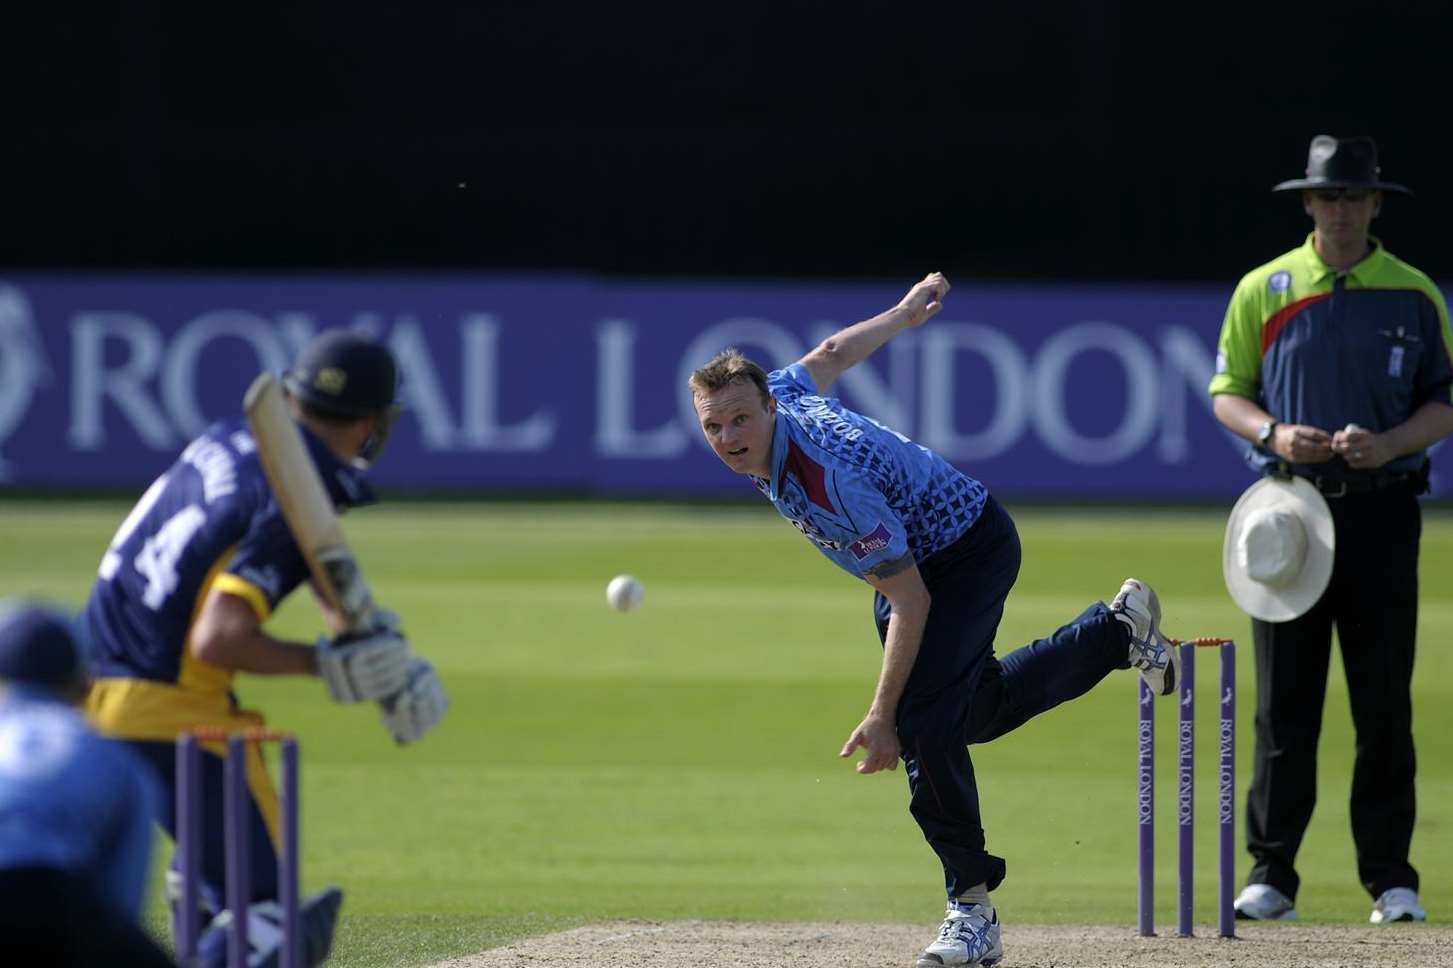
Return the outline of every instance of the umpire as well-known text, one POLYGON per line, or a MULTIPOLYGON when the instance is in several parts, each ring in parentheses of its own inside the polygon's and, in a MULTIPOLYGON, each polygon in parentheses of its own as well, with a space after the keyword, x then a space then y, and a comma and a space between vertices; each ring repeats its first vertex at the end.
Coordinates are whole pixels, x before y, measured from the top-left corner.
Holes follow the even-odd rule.
POLYGON ((1326 497, 1335 524, 1335 555, 1330 585, 1308 612, 1287 622, 1253 621, 1257 683, 1255 769, 1247 804, 1247 838, 1254 865, 1235 904, 1238 918, 1293 919, 1299 880, 1294 861, 1316 800, 1316 755, 1335 625, 1357 734, 1350 813, 1359 878, 1373 899, 1372 923, 1426 919, 1408 854, 1415 820, 1415 767, 1410 692, 1415 646, 1421 516, 1417 496, 1427 488, 1429 446, 1453 431, 1453 342, 1444 298, 1427 276, 1391 254, 1368 231, 1387 193, 1409 191, 1382 179, 1371 138, 1313 138, 1305 177, 1279 183, 1273 191, 1296 191, 1315 226, 1303 245, 1246 274, 1235 290, 1225 317, 1211 390, 1216 418, 1249 444, 1245 458, 1258 473, 1304 477, 1326 497))

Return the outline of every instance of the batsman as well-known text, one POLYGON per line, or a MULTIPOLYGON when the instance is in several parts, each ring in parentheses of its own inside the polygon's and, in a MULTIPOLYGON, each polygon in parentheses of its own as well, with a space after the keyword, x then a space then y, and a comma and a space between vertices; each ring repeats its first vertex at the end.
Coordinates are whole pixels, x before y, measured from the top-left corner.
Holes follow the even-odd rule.
POLYGON ((895 335, 938 314, 950 289, 947 279, 935 272, 913 287, 894 308, 831 335, 799 361, 771 373, 729 348, 689 377, 700 427, 713 451, 731 470, 747 476, 761 493, 833 563, 874 588, 873 610, 884 659, 867 713, 846 738, 841 757, 865 750, 857 772, 870 774, 905 763, 912 815, 943 865, 948 906, 937 936, 919 956, 918 967, 994 965, 1003 958, 1001 924, 989 894, 1006 876, 1005 860, 987 851, 975 771, 966 747, 1002 736, 1042 712, 1083 694, 1113 670, 1135 667, 1159 696, 1175 690, 1179 658, 1160 629, 1161 607, 1155 592, 1141 580, 1126 579, 1109 606, 1096 601, 1066 626, 999 659, 994 654, 995 634, 1022 559, 1015 523, 985 487, 930 450, 844 406, 828 393, 837 379, 895 335))
MULTIPOLYGON (((281 601, 309 577, 309 567, 260 464, 257 442, 241 417, 214 425, 185 448, 172 466, 152 484, 122 523, 104 555, 83 617, 91 639, 93 680, 85 703, 88 715, 101 732, 123 740, 151 764, 167 791, 162 823, 175 839, 175 741, 181 732, 201 727, 232 731, 265 726, 262 714, 243 707, 234 687, 235 674, 319 676, 335 702, 377 701, 384 726, 398 743, 413 743, 435 727, 448 703, 433 665, 413 653, 393 614, 376 609, 368 626, 323 638, 315 645, 279 640, 262 627, 281 601)), ((329 329, 307 346, 283 382, 307 452, 336 510, 365 505, 374 499, 363 472, 378 456, 396 410, 397 366, 386 346, 351 332, 329 329)), ((249 938, 256 947, 249 964, 269 963, 277 947, 279 801, 257 746, 248 749, 253 892, 249 909, 249 938)), ((216 917, 224 909, 223 748, 209 743, 203 759, 202 964, 222 965, 226 931, 216 917)), ((342 895, 333 887, 305 901, 301 915, 306 959, 311 966, 327 956, 342 895)), ((178 871, 168 874, 169 893, 175 903, 178 871)), ((324 608, 335 631, 345 623, 324 608)))

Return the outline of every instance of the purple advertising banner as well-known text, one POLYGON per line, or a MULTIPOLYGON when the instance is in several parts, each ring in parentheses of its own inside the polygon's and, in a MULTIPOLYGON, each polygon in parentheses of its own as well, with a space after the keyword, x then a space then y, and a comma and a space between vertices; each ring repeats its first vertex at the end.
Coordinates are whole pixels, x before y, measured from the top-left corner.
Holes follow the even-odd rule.
MULTIPOLYGON (((705 448, 685 384, 691 369, 733 344, 771 369, 795 361, 826 334, 894 305, 909 284, 617 281, 582 276, 394 275, 225 276, 0 274, 0 488, 143 487, 209 422, 239 413, 243 391, 260 369, 282 370, 311 335, 327 327, 357 326, 387 341, 401 362, 406 407, 374 476, 386 488, 579 491, 603 494, 753 494, 705 448)), ((1172 499, 1234 498, 1252 479, 1238 444, 1214 421, 1205 389, 1214 366, 1215 342, 1230 289, 959 284, 939 317, 899 336, 834 386, 846 404, 935 449, 1006 498, 1172 499)), ((1453 456, 1436 453, 1434 494, 1453 493, 1453 456)))

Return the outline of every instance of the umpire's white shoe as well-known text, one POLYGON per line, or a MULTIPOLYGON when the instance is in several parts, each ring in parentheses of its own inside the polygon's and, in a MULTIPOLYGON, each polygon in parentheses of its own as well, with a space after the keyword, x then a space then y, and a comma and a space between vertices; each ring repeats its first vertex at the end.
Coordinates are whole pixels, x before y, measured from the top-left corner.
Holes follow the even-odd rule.
POLYGON ((1420 905, 1417 892, 1409 887, 1389 888, 1376 899, 1370 920, 1373 924, 1426 920, 1426 912, 1420 905))
POLYGON ((1258 883, 1247 885, 1236 898, 1233 905, 1236 918, 1242 920, 1296 920, 1298 916, 1291 899, 1278 889, 1267 884, 1258 883))
POLYGON ((971 904, 960 907, 950 906, 936 940, 927 947, 918 959, 917 968, 937 968, 949 966, 990 968, 1003 958, 1000 926, 995 909, 986 905, 971 904))
POLYGON ((1167 695, 1175 690, 1179 678, 1180 652, 1171 641, 1160 632, 1161 608, 1157 595, 1147 584, 1129 577, 1123 583, 1109 608, 1112 614, 1126 625, 1130 632, 1129 663, 1138 669, 1146 682, 1157 695, 1167 695))

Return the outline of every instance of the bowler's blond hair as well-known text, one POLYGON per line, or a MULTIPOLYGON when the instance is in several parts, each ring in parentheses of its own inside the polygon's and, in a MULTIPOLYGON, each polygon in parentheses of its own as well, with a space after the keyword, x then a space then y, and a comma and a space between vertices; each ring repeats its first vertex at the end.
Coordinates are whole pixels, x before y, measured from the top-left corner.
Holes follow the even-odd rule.
POLYGON ((750 383, 756 386, 761 396, 764 409, 768 406, 770 399, 766 372, 759 365, 748 359, 733 346, 722 351, 706 364, 694 371, 687 383, 695 397, 705 396, 732 385, 750 383))

